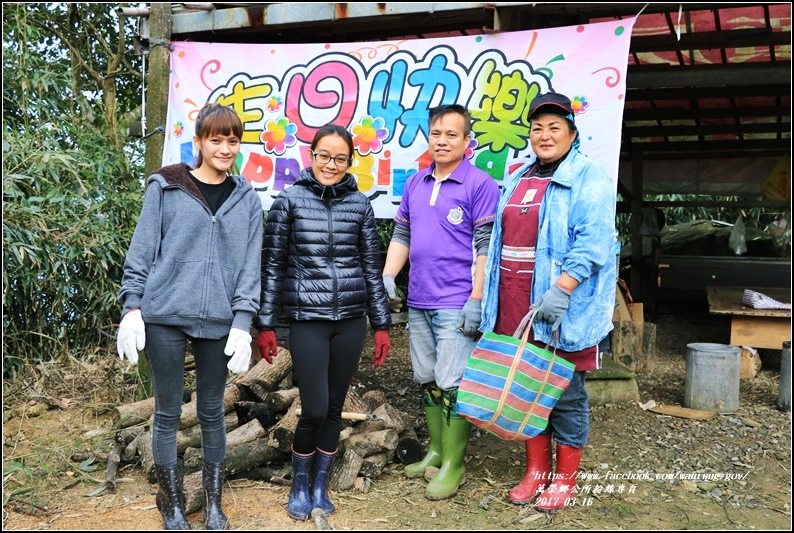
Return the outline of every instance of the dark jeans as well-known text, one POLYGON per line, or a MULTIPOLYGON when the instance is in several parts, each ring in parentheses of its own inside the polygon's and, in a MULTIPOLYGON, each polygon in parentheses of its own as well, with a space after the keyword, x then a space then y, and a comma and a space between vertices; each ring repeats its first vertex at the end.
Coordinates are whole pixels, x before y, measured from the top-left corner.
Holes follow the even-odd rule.
POLYGON ((294 435, 293 450, 300 454, 311 454, 318 448, 327 452, 334 452, 337 448, 342 423, 341 414, 351 380, 357 369, 365 341, 367 323, 365 317, 335 321, 292 321, 290 325, 290 348, 293 361, 293 374, 299 388, 302 412, 294 435))
POLYGON ((559 443, 576 448, 583 448, 589 438, 589 411, 588 394, 585 388, 586 372, 577 370, 574 374, 569 386, 563 393, 551 413, 549 420, 549 425, 545 433, 553 432, 554 440, 559 443))
POLYGON ((191 340, 196 366, 197 413, 200 425, 203 458, 207 462, 218 464, 226 460, 226 433, 223 400, 227 375, 227 364, 229 359, 224 353, 227 335, 220 339, 200 339, 190 337, 177 327, 145 324, 146 342, 145 353, 150 369, 155 402, 155 409, 152 436, 152 449, 155 464, 165 468, 175 467, 177 463, 176 435, 180 423, 184 385, 184 365, 188 339, 191 340))

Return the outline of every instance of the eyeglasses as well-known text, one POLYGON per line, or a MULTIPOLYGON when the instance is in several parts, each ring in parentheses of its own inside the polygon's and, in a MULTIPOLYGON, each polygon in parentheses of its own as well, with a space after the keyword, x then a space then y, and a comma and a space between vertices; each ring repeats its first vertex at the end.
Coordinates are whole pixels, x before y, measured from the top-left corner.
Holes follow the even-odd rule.
POLYGON ((336 165, 342 167, 346 167, 350 165, 352 161, 352 158, 345 156, 338 156, 334 158, 327 154, 323 153, 318 153, 311 150, 311 153, 317 162, 321 164, 325 164, 329 163, 332 158, 335 161, 336 165))

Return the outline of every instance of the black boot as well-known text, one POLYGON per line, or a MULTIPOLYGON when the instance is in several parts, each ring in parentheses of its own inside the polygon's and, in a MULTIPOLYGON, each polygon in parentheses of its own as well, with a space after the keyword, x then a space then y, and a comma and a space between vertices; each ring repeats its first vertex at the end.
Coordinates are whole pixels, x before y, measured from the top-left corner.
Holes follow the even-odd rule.
POLYGON ((311 490, 312 498, 312 508, 321 508, 327 516, 335 513, 335 507, 329 499, 327 495, 327 489, 330 476, 330 471, 335 458, 335 452, 329 453, 317 449, 314 460, 312 478, 313 476, 313 482, 311 490))
POLYGON ((183 489, 184 463, 182 458, 178 458, 177 466, 170 468, 165 468, 155 465, 155 469, 159 487, 156 499, 156 505, 161 514, 163 521, 164 530, 187 530, 191 529, 185 514, 185 495, 183 489))
POLYGON ((229 529, 229 523, 227 518, 222 509, 222 491, 225 469, 225 463, 217 464, 204 462, 202 470, 202 482, 204 490, 204 496, 203 519, 206 530, 224 530, 229 529))
POLYGON ((312 500, 310 490, 310 473, 315 453, 304 455, 298 454, 292 449, 292 458, 293 476, 290 494, 287 508, 288 514, 291 518, 298 520, 306 520, 312 511, 312 500))

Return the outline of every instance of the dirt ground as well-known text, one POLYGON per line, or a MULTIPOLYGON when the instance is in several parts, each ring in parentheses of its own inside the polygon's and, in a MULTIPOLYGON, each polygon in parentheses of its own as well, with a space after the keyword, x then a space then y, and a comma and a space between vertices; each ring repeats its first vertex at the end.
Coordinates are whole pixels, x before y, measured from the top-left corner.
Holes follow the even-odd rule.
MULTIPOLYGON (((580 491, 574 504, 554 515, 539 514, 530 506, 518 506, 507 502, 507 492, 523 476, 522 444, 505 442, 487 433, 473 432, 467 454, 467 478, 455 498, 432 502, 424 497, 425 480, 405 479, 400 463, 390 464, 385 473, 372 480, 367 492, 355 489, 330 494, 338 512, 327 519, 335 530, 450 530, 590 529, 791 530, 791 414, 776 409, 780 368, 765 366, 754 379, 741 381, 739 411, 705 421, 659 415, 642 409, 639 404, 653 399, 658 404, 682 406, 688 342, 728 343, 730 325, 723 319, 692 311, 679 311, 657 317, 657 353, 648 371, 637 376, 641 401, 591 408, 591 432, 580 470, 580 491)), ((109 409, 119 400, 119 389, 124 387, 116 360, 110 352, 83 366, 65 362, 40 368, 3 386, 3 530, 126 530, 161 529, 161 521, 154 503, 155 487, 144 480, 140 466, 128 465, 120 469, 117 492, 94 494, 104 481, 104 465, 80 466, 68 458, 76 451, 110 450, 115 432, 109 409), (38 415, 35 411, 42 403, 51 407, 38 415)), ((319 528, 313 521, 295 522, 285 512, 289 487, 242 479, 226 482, 224 506, 234 529, 298 530, 319 528)), ((420 439, 427 435, 419 405, 419 389, 412 381, 405 325, 392 328, 392 350, 385 366, 377 369, 370 364, 371 338, 353 385, 360 392, 383 389, 392 404, 412 416, 420 439)), ((200 512, 190 516, 195 528, 200 528, 200 512)))

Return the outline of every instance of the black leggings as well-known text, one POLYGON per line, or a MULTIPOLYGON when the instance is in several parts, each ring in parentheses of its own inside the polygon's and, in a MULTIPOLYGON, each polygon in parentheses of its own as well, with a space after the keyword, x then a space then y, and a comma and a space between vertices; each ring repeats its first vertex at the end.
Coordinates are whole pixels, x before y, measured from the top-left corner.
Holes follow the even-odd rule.
POLYGON ((311 454, 318 448, 326 452, 334 452, 337 448, 342 422, 341 413, 350 383, 357 369, 365 342, 367 322, 365 317, 335 321, 292 321, 290 325, 290 350, 293 361, 293 373, 299 389, 302 412, 294 435, 293 450, 300 454, 311 454))

